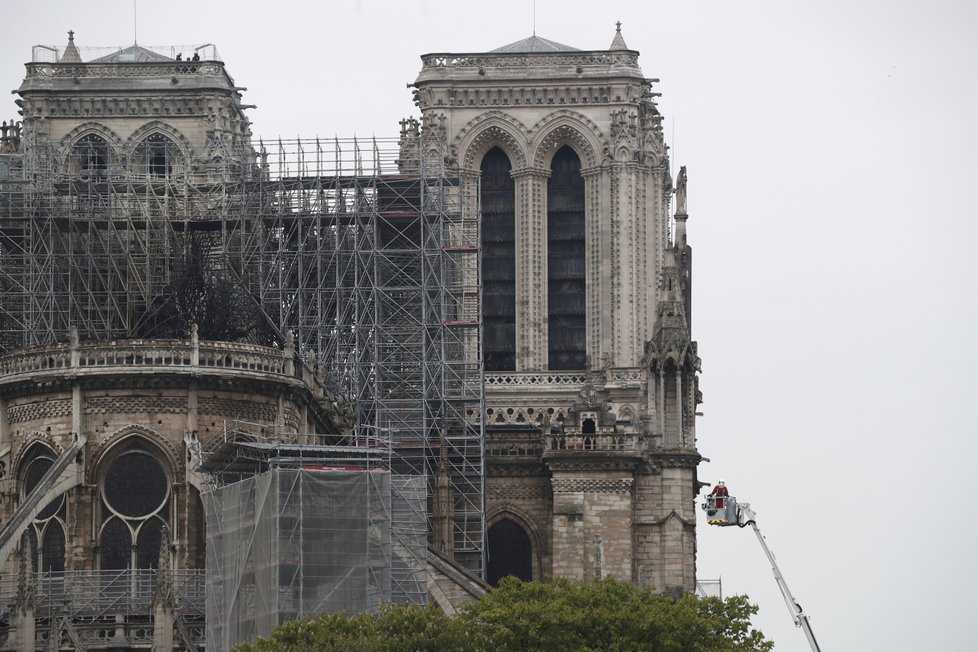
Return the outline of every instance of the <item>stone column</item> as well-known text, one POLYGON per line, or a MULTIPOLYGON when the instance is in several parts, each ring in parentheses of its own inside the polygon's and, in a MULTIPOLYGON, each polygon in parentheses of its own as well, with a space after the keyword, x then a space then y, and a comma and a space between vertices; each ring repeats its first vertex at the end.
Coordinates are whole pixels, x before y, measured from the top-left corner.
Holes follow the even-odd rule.
POLYGON ((512 171, 515 185, 516 259, 516 371, 543 370, 547 365, 548 332, 547 241, 547 210, 546 195, 549 170, 529 167, 512 171))
POLYGON ((607 253, 610 229, 609 220, 605 219, 607 190, 605 180, 600 167, 591 167, 581 171, 585 184, 585 235, 587 330, 587 357, 590 368, 597 368, 606 352, 610 354, 610 348, 605 341, 607 328, 605 322, 613 315, 610 300, 611 260, 607 253))
POLYGON ((26 532, 21 538, 20 561, 18 575, 18 584, 11 625, 11 630, 14 635, 17 652, 34 652, 36 635, 35 610, 36 604, 32 557, 29 537, 26 532))
POLYGON ((164 526, 161 533, 160 552, 157 576, 157 583, 154 595, 153 608, 154 617, 153 630, 153 649, 157 651, 169 651, 173 649, 174 641, 173 633, 177 602, 172 580, 170 557, 170 539, 168 527, 164 526))

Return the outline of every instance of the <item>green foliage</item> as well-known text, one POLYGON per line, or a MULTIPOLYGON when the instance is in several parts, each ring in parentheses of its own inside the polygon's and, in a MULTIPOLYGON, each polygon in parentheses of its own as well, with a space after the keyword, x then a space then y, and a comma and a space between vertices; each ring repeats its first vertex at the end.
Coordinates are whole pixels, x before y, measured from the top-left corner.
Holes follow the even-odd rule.
POLYGON ((539 651, 581 652, 595 650, 611 652, 642 651, 667 652, 768 652, 774 646, 750 625, 750 617, 757 611, 742 595, 724 600, 686 596, 676 600, 612 579, 591 583, 558 580, 548 585, 506 578, 500 586, 479 601, 465 606, 457 617, 449 618, 435 608, 401 605, 384 609, 380 615, 349 616, 336 614, 290 622, 276 628, 269 639, 235 648, 236 652, 289 652, 301 650, 384 652, 470 651, 474 652, 539 651))

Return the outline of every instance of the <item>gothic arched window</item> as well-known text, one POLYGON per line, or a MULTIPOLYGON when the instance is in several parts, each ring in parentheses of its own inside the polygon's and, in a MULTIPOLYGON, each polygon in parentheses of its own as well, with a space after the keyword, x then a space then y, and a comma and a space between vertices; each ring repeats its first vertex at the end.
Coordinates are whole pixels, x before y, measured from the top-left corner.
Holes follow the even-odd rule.
POLYGON ((103 177, 107 175, 109 167, 109 156, 110 152, 108 144, 105 139, 95 134, 87 134, 80 139, 72 146, 69 158, 68 172, 72 175, 77 175, 83 178, 103 177))
POLYGON ((532 581, 532 547, 529 536, 519 524, 510 519, 503 519, 491 526, 488 531, 488 562, 486 579, 490 585, 497 586, 504 577, 512 575, 525 581, 532 581))
POLYGON ((160 133, 153 133, 142 141, 136 148, 134 164, 138 167, 136 171, 154 178, 166 178, 171 176, 175 164, 179 159, 179 150, 172 140, 160 133))
POLYGON ((483 320, 484 362, 486 371, 512 371, 516 369, 515 354, 516 347, 515 322, 516 309, 515 292, 515 187, 509 158, 499 147, 490 150, 481 161, 481 177, 483 320))
POLYGON ((584 181, 582 176, 580 159, 571 147, 563 146, 554 156, 547 192, 548 204, 547 236, 548 242, 548 335, 549 339, 548 366, 550 370, 584 370, 586 366, 585 265, 585 224, 584 181))
POLYGON ((159 557, 162 528, 167 518, 170 493, 170 483, 166 472, 158 459, 137 439, 111 461, 102 478, 100 490, 102 515, 99 537, 99 557, 101 570, 157 567, 159 557))
MULTIPOLYGON (((60 572, 65 570, 65 523, 67 519, 67 507, 64 494, 60 494, 45 505, 28 528, 28 532, 31 543, 33 564, 35 572, 60 572)), ((23 477, 21 499, 26 499, 40 483, 44 476, 54 464, 55 456, 48 448, 38 445, 36 452, 32 452, 33 457, 27 464, 23 477)))

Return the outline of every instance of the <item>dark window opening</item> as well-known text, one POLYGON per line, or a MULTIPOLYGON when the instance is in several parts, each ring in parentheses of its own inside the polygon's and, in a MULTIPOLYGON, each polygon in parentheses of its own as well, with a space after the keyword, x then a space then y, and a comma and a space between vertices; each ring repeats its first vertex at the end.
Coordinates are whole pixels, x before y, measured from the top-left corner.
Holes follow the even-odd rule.
POLYGON ((105 140, 97 135, 89 134, 80 139, 75 145, 72 151, 72 160, 73 170, 83 177, 100 177, 105 176, 108 168, 109 154, 109 149, 105 140))
POLYGON ((584 370, 586 366, 585 211, 584 180, 581 174, 581 161, 572 148, 564 145, 553 157, 551 177, 548 181, 548 335, 549 342, 548 361, 549 370, 584 370))
POLYGON ((152 177, 164 178, 169 177, 172 171, 172 164, 176 159, 177 149, 173 142, 167 137, 157 133, 149 136, 140 145, 141 152, 138 157, 145 167, 146 174, 152 177))
MULTIPOLYGON (((45 474, 53 465, 53 460, 49 457, 38 457, 30 463, 25 475, 24 488, 24 497, 26 498, 40 482, 45 474)), ((40 521, 45 520, 55 515, 59 510, 64 502, 63 495, 54 499, 43 508, 34 519, 40 521)))
POLYGON ((532 581, 532 548, 529 537, 520 525, 509 519, 504 519, 491 526, 488 531, 488 555, 487 582, 493 586, 497 586, 504 577, 512 575, 525 581, 532 581))
POLYGON ((158 568, 159 564, 162 530, 163 523, 159 519, 153 518, 143 524, 140 529, 137 539, 136 552, 136 567, 140 569, 158 568))
POLYGON ((162 506, 168 495, 168 481, 160 464, 148 453, 132 449, 114 461, 105 477, 103 491, 108 505, 119 514, 129 517, 142 517, 153 513, 162 506))
POLYGON ((42 566, 41 567, 43 572, 63 572, 65 569, 65 560, 66 544, 64 531, 61 524, 57 519, 54 519, 47 524, 44 531, 41 555, 42 566))
POLYGON ((590 418, 586 418, 582 423, 582 434, 596 434, 596 425, 594 419, 590 418))
POLYGON ((516 345, 515 254, 515 185, 511 173, 511 162, 500 148, 493 148, 483 158, 481 168, 482 256, 484 366, 486 371, 513 371, 516 367, 515 353, 516 345))
POLYGON ((99 553, 100 569, 105 570, 119 570, 131 568, 131 534, 128 526, 120 519, 116 517, 111 519, 102 530, 99 542, 99 553))

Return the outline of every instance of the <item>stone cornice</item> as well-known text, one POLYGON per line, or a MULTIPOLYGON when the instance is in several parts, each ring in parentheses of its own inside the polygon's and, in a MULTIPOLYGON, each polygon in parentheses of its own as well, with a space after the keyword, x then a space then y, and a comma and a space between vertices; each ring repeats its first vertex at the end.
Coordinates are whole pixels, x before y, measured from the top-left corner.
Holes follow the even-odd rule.
POLYGON ((694 450, 678 450, 658 451, 651 455, 651 459, 657 466, 667 468, 696 468, 703 458, 699 453, 694 450))
POLYGON ((616 471, 632 473, 637 469, 642 459, 640 453, 613 453, 595 454, 584 452, 577 452, 569 454, 562 452, 546 452, 544 456, 544 461, 552 472, 561 472, 565 471, 578 472, 616 471))

